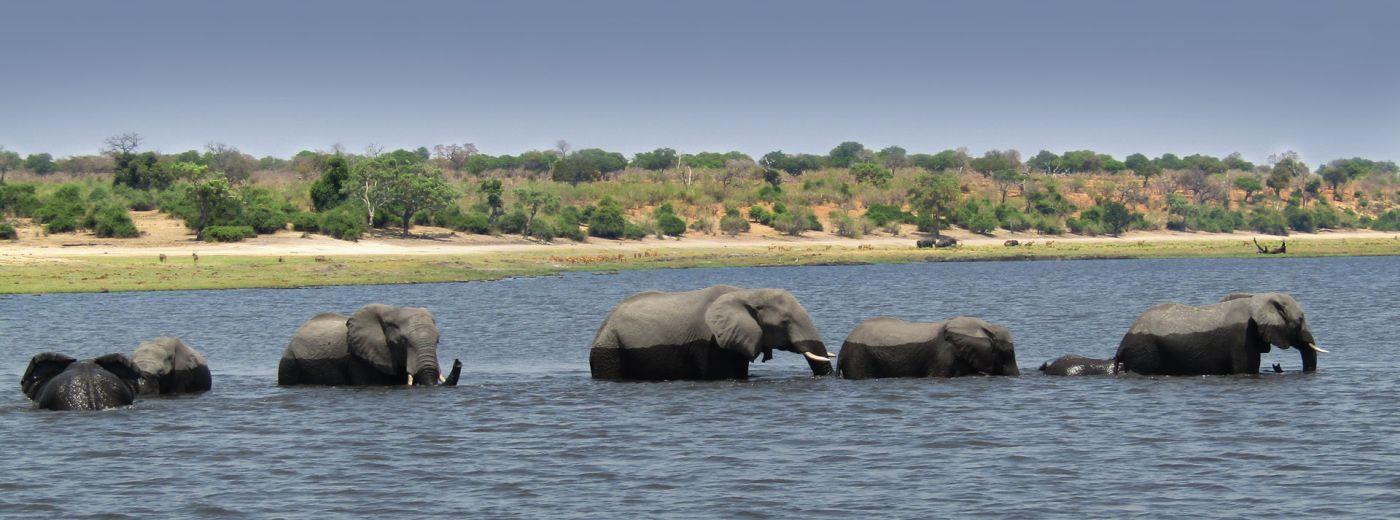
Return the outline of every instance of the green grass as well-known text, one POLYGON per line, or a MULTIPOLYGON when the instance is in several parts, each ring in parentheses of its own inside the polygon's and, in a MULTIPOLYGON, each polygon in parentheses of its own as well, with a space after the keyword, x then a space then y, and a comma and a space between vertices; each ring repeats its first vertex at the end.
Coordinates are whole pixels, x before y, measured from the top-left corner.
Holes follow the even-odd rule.
MULTIPOLYGON (((309 256, 266 257, 205 255, 196 265, 190 257, 173 257, 162 264, 153 255, 137 257, 105 256, 40 259, 22 262, 0 263, 0 294, 250 288, 279 288, 339 285, 448 282, 495 280, 509 277, 551 275, 571 271, 607 272, 634 269, 806 265, 839 265, 933 261, 1021 260, 1132 258, 1256 258, 1264 261, 1281 257, 1255 254, 1254 246, 1236 239, 1192 241, 1059 243, 1047 248, 1042 240, 1029 247, 986 246, 936 250, 905 248, 861 249, 841 246, 739 247, 704 249, 653 249, 651 255, 603 249, 569 249, 568 254, 542 247, 539 252, 442 255, 382 256, 331 256, 320 262, 309 256)), ((1286 257, 1400 255, 1400 238, 1351 238, 1347 239, 1292 241, 1286 257)))

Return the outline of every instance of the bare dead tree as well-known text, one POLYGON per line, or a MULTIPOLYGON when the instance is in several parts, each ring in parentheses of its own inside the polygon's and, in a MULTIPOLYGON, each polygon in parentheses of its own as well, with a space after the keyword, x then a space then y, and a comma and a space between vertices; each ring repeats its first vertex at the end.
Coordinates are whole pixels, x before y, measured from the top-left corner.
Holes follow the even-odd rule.
POLYGON ((128 132, 116 135, 107 138, 104 142, 105 146, 102 152, 114 155, 123 155, 133 153, 139 146, 143 139, 136 132, 128 132))
POLYGON ((555 149, 559 154, 561 158, 567 156, 571 150, 571 146, 566 140, 562 140, 562 139, 557 141, 555 145, 555 149))

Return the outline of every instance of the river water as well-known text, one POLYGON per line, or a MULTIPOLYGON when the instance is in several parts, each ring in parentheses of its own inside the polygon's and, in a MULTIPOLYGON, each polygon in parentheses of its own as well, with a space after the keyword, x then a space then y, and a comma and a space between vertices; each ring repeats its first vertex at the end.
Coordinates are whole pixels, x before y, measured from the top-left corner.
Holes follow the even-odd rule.
POLYGON ((66 517, 320 518, 330 516, 601 518, 636 517, 1163 517, 1394 517, 1400 506, 1400 256, 1375 258, 944 263, 868 266, 660 270, 452 284, 0 297, 0 370, 12 382, 0 401, 0 515, 66 517), (623 296, 647 289, 686 290, 718 283, 790 289, 807 308, 834 352, 853 325, 875 314, 930 321, 967 313, 1011 328, 1023 377, 858 381, 811 377, 801 356, 779 352, 743 382, 614 383, 590 380, 586 349, 603 317, 623 296), (1145 308, 1165 300, 1204 305, 1231 291, 1288 291, 1301 301, 1320 346, 1329 349, 1315 374, 1301 374, 1296 352, 1275 350, 1264 357, 1290 371, 1281 375, 1190 378, 1045 378, 1034 369, 1064 352, 1108 357, 1132 320, 1145 308), (439 317, 442 361, 464 360, 461 387, 422 389, 279 388, 274 384, 279 356, 298 324, 322 311, 350 312, 371 301, 429 307, 439 317), (131 349, 155 335, 177 335, 204 352, 214 373, 214 390, 204 396, 144 400, 118 411, 57 413, 32 410, 17 385, 31 355, 53 349, 81 358, 131 349))

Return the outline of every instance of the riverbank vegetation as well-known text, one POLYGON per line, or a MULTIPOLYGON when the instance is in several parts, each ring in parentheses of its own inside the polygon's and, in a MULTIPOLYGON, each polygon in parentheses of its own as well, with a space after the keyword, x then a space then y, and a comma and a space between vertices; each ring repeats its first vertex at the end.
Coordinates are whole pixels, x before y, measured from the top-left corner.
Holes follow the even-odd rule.
POLYGON ((108 139, 103 154, 55 159, 48 153, 20 154, 0 149, 0 239, 25 240, 16 228, 49 235, 87 231, 99 237, 121 239, 140 235, 127 212, 157 210, 182 222, 196 241, 235 241, 288 228, 354 241, 376 228, 411 237, 415 226, 433 226, 467 234, 520 235, 538 241, 737 235, 766 231, 795 236, 818 232, 844 237, 932 233, 954 227, 989 236, 1004 231, 1050 235, 1115 235, 1135 230, 1232 232, 1241 229, 1274 235, 1332 229, 1400 230, 1400 170, 1394 162, 1345 157, 1310 166, 1294 153, 1278 154, 1257 165, 1234 153, 1225 157, 1132 154, 1121 159, 1089 150, 1041 151, 1025 160, 1017 150, 989 150, 979 156, 962 149, 913 154, 895 145, 876 150, 855 142, 841 143, 824 155, 770 152, 756 159, 740 152, 681 152, 666 148, 631 155, 598 149, 575 150, 562 140, 553 149, 492 156, 464 143, 409 150, 303 151, 290 158, 253 157, 223 143, 174 154, 143 151, 138 134, 122 134, 108 139))

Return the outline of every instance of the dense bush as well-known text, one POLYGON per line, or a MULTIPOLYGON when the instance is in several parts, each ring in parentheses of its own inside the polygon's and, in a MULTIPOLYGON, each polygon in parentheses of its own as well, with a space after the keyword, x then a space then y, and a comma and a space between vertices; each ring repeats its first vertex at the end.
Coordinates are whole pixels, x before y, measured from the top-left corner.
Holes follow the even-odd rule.
POLYGON ((647 228, 631 222, 626 222, 624 225, 624 229, 621 238, 629 240, 641 240, 650 234, 651 234, 647 228))
POLYGON ((659 207, 653 212, 653 216, 656 220, 658 234, 668 236, 682 236, 686 229, 686 225, 685 221, 676 215, 670 203, 665 203, 659 207))
POLYGON ((863 218, 856 218, 841 210, 832 210, 829 214, 828 219, 833 227, 833 232, 839 236, 850 238, 859 238, 872 232, 874 228, 873 224, 870 220, 863 218))
POLYGON ((1288 223, 1283 213, 1271 208, 1261 207, 1253 210, 1249 222, 1250 229, 1261 233, 1284 236, 1288 235, 1288 223))
POLYGON ((320 228, 322 233, 342 240, 357 241, 364 232, 366 227, 363 215, 354 204, 346 204, 321 214, 320 228))
POLYGON ((497 226, 500 232, 508 234, 527 234, 525 228, 528 218, 523 209, 518 208, 507 213, 497 220, 497 226))
POLYGON ((1038 216, 1033 219, 1032 226, 1039 234, 1046 235, 1060 235, 1064 234, 1065 230, 1064 226, 1060 223, 1058 217, 1048 216, 1038 216))
POLYGON ((158 201, 156 192, 149 190, 141 190, 122 185, 118 185, 113 188, 114 195, 119 198, 126 201, 126 207, 132 210, 139 211, 149 211, 158 208, 158 201))
POLYGON ((1096 236, 1105 234, 1104 226, 1097 220, 1091 218, 1077 217, 1072 217, 1066 220, 1066 224, 1071 232, 1078 234, 1089 236, 1096 236))
POLYGON ((0 240, 16 240, 18 235, 16 230, 9 222, 0 222, 0 240))
POLYGON ((1368 224, 1371 229, 1381 231, 1400 231, 1400 209, 1392 209, 1372 220, 1368 224))
POLYGON ((318 232, 320 229, 320 216, 314 213, 299 211, 288 215, 288 219, 292 225, 293 230, 305 232, 318 232))
POLYGON ((288 220, 285 212, 270 198, 256 197, 250 197, 246 199, 240 222, 252 228, 259 234, 269 234, 284 229, 288 220))
POLYGON ((754 222, 766 225, 772 225, 774 214, 762 206, 756 205, 749 208, 748 213, 748 218, 754 222))
POLYGON ((1027 230, 1032 227, 1031 217, 1015 207, 1003 204, 998 206, 995 211, 997 219, 1001 227, 1014 232, 1019 232, 1027 230))
POLYGON ((529 224, 528 236, 544 242, 550 242, 555 238, 556 234, 555 226, 545 218, 536 218, 529 224))
POLYGON ((140 233, 135 226, 125 207, 114 203, 109 203, 102 206, 94 208, 85 219, 84 226, 92 230, 97 237, 108 238, 131 238, 138 237, 140 233))
POLYGON ((1297 205, 1290 205, 1285 209, 1284 214, 1290 230, 1307 233, 1311 233, 1316 231, 1317 227, 1314 217, 1313 212, 1297 205))
POLYGON ((324 172, 313 184, 310 190, 310 197, 315 211, 324 211, 345 202, 346 196, 343 192, 343 185, 348 179, 350 174, 348 164, 344 158, 337 155, 329 158, 325 161, 324 172))
MULTIPOLYGON (((58 221, 59 225, 53 227, 54 232, 64 232, 76 230, 79 222, 84 216, 87 205, 84 201, 79 186, 70 184, 61 186, 56 192, 43 200, 41 205, 32 213, 35 220, 44 224, 49 224, 58 221)), ((47 231, 50 226, 46 226, 47 231)))
POLYGON ((207 242, 239 242, 246 238, 250 238, 258 235, 251 226, 207 226, 203 231, 203 240, 207 242))
POLYGON ((871 204, 867 209, 864 216, 877 226, 883 227, 892 222, 900 222, 911 220, 911 216, 907 213, 903 212, 899 207, 891 204, 871 204))
POLYGON ((594 207, 588 222, 588 232, 591 236, 611 239, 622 238, 627 232, 628 223, 623 215, 621 206, 610 197, 605 197, 594 207))
POLYGON ((722 233, 731 236, 736 236, 742 233, 747 233, 750 229, 749 221, 741 216, 738 210, 730 207, 726 212, 725 216, 720 219, 720 229, 722 233))
POLYGON ((0 184, 0 214, 7 214, 17 217, 31 217, 42 204, 36 195, 36 186, 31 184, 7 184, 0 184))
POLYGON ((688 226, 690 230, 710 235, 715 234, 715 223, 708 217, 700 216, 688 226))
POLYGON ((784 211, 775 215, 772 220, 772 227, 778 231, 791 236, 798 236, 807 231, 821 231, 822 227, 818 219, 809 209, 799 208, 789 211, 784 211))

